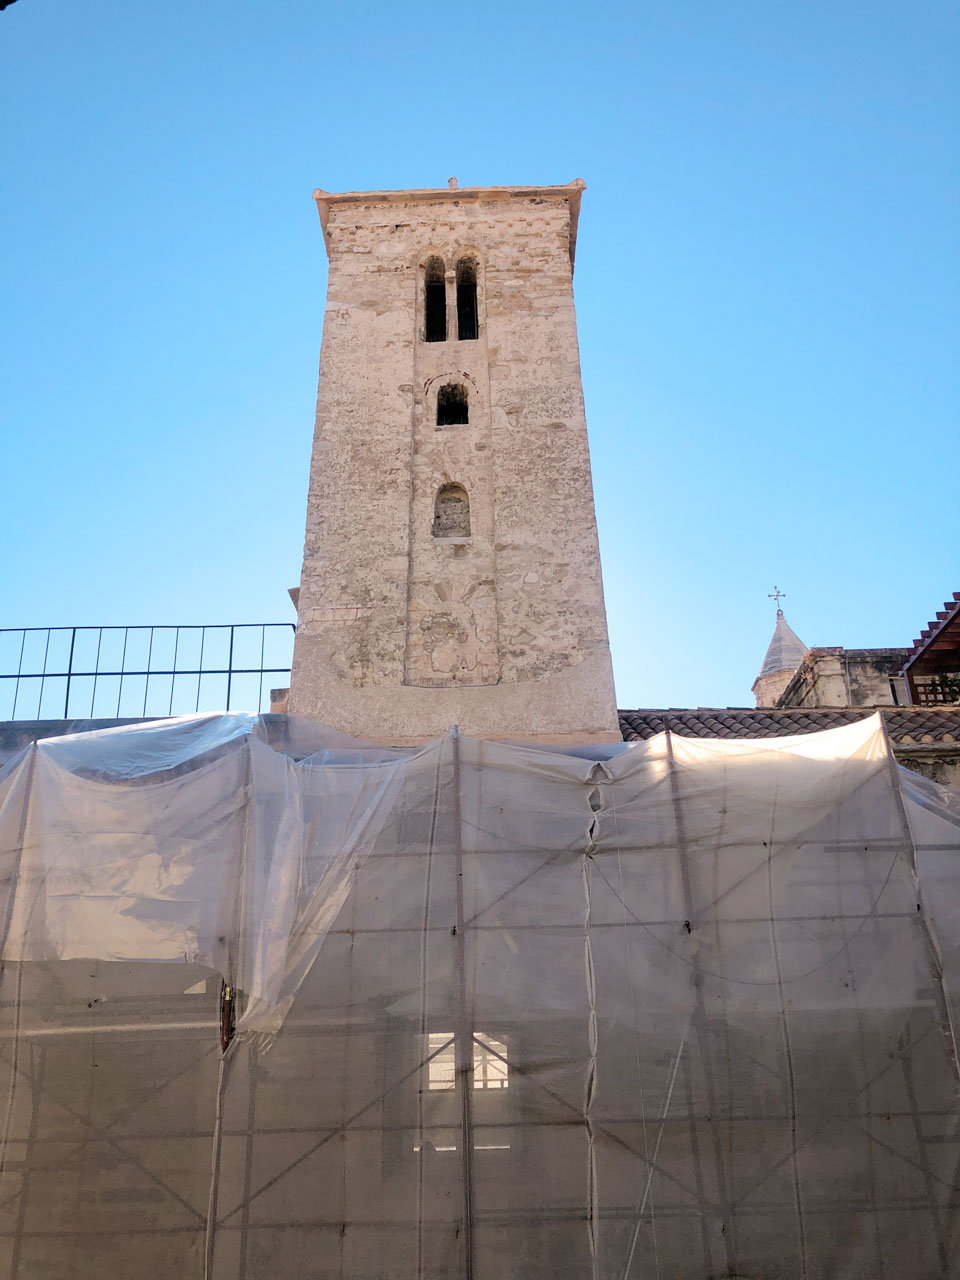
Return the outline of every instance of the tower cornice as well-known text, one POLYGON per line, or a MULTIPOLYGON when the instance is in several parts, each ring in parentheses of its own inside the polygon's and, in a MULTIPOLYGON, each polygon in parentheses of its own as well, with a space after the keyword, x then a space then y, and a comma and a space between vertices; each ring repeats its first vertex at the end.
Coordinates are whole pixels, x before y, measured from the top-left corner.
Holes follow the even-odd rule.
POLYGON ((483 203, 492 201, 560 198, 568 201, 570 216, 570 250, 571 268, 574 263, 581 198, 586 182, 578 178, 566 184, 546 186, 488 186, 443 188, 332 193, 318 188, 313 193, 324 234, 324 241, 329 257, 329 236, 328 227, 330 212, 333 207, 356 205, 392 205, 446 202, 453 204, 483 203))

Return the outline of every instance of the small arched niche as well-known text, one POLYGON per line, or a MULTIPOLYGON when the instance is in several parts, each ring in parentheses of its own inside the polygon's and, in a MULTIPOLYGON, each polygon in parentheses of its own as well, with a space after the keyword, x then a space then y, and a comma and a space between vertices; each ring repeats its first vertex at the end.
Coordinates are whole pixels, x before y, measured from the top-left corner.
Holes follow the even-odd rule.
POLYGON ((478 338, 477 269, 476 259, 467 257, 460 260, 457 265, 456 274, 458 340, 474 340, 478 338))
POLYGON ((460 484, 448 484, 441 487, 436 494, 433 528, 432 532, 435 538, 470 538, 470 510, 469 499, 466 491, 460 484))
POLYGON ((469 424, 469 415, 468 394, 465 386, 461 384, 445 384, 438 389, 436 422, 437 426, 460 425, 469 424))
POLYGON ((445 266, 442 258, 433 255, 427 258, 424 269, 424 298, 425 320, 424 337, 426 342, 442 342, 446 340, 447 321, 446 316, 446 295, 445 266))

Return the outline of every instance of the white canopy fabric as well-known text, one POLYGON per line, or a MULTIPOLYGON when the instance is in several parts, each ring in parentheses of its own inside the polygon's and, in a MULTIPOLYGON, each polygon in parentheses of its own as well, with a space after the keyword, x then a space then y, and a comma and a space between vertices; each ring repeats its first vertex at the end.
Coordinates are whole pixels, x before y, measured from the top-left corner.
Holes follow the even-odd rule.
POLYGON ((878 717, 825 733, 782 739, 714 741, 662 735, 640 744, 568 750, 485 742, 451 734, 416 751, 374 747, 294 717, 224 715, 155 722, 38 742, 0 772, 0 1088, 0 1260, 13 1276, 119 1276, 486 1278, 940 1277, 960 1272, 956 1003, 960 982, 960 796, 896 767, 878 717), (237 990, 236 1033, 221 1056, 221 983, 237 990))

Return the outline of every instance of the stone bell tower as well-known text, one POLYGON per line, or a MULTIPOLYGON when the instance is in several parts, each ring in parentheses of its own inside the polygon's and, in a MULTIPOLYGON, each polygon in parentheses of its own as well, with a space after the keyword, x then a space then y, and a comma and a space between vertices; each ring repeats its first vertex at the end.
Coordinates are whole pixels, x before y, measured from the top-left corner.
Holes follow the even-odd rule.
POLYGON ((329 259, 329 279, 289 709, 361 737, 400 745, 425 741, 455 724, 474 736, 556 742, 619 741, 603 596, 580 373, 572 278, 582 180, 564 186, 458 189, 453 178, 448 189, 334 194, 315 192, 329 259))

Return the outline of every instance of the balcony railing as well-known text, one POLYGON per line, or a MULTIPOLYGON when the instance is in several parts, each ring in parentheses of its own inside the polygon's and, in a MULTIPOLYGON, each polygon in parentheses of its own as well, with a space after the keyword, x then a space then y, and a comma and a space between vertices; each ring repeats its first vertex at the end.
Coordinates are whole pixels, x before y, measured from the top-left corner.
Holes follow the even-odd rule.
POLYGON ((951 705, 960 701, 960 670, 920 674, 908 673, 913 700, 917 705, 924 706, 951 705))
POLYGON ((243 710, 257 712, 269 710, 270 688, 289 684, 295 624, 291 623, 189 626, 121 626, 0 629, 0 721, 46 719, 114 719, 187 714, 202 711, 243 710))

